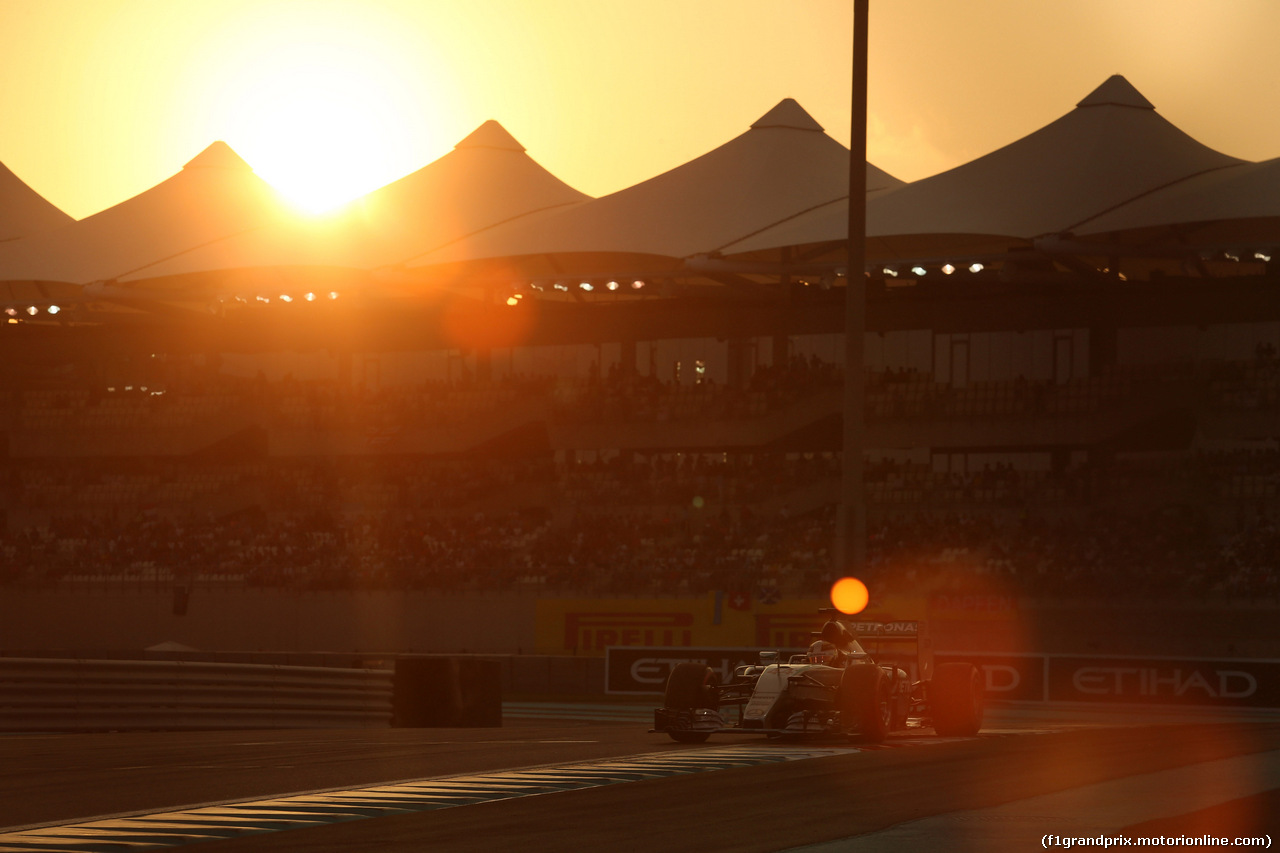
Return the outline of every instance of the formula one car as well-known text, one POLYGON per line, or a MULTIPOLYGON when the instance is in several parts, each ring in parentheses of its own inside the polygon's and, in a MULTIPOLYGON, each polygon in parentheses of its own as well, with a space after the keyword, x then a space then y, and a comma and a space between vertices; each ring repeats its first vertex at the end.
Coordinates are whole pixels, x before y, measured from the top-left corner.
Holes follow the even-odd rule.
POLYGON ((663 707, 655 710, 654 732, 664 732, 678 742, 702 742, 715 732, 756 732, 772 736, 837 735, 872 743, 883 742, 890 731, 931 726, 940 736, 972 736, 980 730, 984 709, 983 687, 978 669, 972 663, 943 663, 934 668, 931 645, 922 621, 861 622, 823 609, 829 617, 806 654, 791 655, 784 664, 778 651, 760 651, 758 665, 738 666, 729 682, 720 684, 714 670, 702 662, 677 663, 667 680, 663 707), (737 707, 736 721, 726 721, 725 710, 737 707), (897 660, 914 669, 914 676, 896 664, 897 660))

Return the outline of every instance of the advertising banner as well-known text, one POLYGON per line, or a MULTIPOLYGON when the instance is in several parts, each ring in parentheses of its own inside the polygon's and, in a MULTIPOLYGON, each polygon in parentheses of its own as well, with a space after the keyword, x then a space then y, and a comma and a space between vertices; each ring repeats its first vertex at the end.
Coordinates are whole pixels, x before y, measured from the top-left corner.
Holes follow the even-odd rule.
MULTIPOLYGON (((686 662, 704 663, 714 670, 721 684, 727 683, 738 666, 759 664, 759 650, 755 648, 650 647, 611 647, 606 650, 606 692, 612 694, 661 694, 671 671, 676 665, 686 662)), ((905 670, 913 680, 918 676, 915 655, 887 653, 878 656, 876 661, 887 665, 892 664, 905 670)), ((786 662, 794 655, 805 654, 807 647, 775 648, 780 654, 780 661, 786 662)))
POLYGON ((1280 660, 1230 660, 1049 655, 1048 697, 1050 701, 1098 702, 1269 708, 1280 708, 1280 660))
MULTIPOLYGON (((971 662, 980 669, 988 700, 1080 702, 1269 708, 1280 708, 1280 660, 1230 660, 938 652, 934 663, 971 662)), ((684 661, 702 662, 714 669, 722 683, 730 678, 736 666, 758 663, 759 647, 641 646, 607 648, 605 692, 621 694, 661 694, 672 667, 684 661)), ((915 679, 916 671, 913 655, 880 654, 877 661, 902 667, 915 679)), ((804 651, 805 646, 762 645, 782 651, 782 660, 804 651)))
POLYGON ((966 654, 937 652, 934 656, 935 668, 939 664, 951 662, 969 662, 979 667, 982 674, 988 700, 1042 701, 1045 696, 1045 674, 1046 660, 1044 656, 1030 655, 966 654))
MULTIPOLYGON (((686 662, 705 663, 715 671, 721 684, 729 682, 736 667, 759 663, 759 653, 756 649, 736 648, 652 647, 610 647, 606 655, 606 694, 662 694, 671 671, 676 665, 686 662)), ((790 655, 802 653, 804 649, 781 649, 782 660, 787 660, 790 655)))

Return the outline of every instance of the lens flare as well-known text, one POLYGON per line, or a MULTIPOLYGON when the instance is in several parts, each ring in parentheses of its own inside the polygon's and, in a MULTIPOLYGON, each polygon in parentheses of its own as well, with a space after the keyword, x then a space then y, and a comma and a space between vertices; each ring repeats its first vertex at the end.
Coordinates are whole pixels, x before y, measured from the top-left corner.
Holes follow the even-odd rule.
POLYGON ((866 608, 869 600, 869 593, 865 583, 853 577, 846 577, 837 581, 833 586, 831 592, 831 600, 834 607, 842 613, 850 615, 859 613, 866 608))

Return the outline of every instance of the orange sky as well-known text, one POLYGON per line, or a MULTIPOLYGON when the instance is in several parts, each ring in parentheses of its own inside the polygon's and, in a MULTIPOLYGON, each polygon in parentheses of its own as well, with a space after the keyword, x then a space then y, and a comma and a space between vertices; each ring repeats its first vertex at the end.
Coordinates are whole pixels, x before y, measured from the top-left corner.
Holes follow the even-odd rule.
MULTIPOLYGON (((851 0, 114 0, 0 0, 0 161, 53 203, 79 218, 126 199, 168 177, 213 140, 225 139, 265 178, 306 202, 340 201, 375 188, 434 160, 487 118, 498 119, 546 168, 585 193, 603 195, 667 170, 736 136, 782 97, 794 97, 839 140, 848 143, 851 0)), ((1280 68, 1273 46, 1280 29, 1280 4, 1270 0, 872 0, 869 159, 900 178, 918 179, 982 155, 1054 120, 1112 73, 1123 73, 1171 121, 1211 147, 1251 160, 1280 156, 1280 116, 1271 103, 1280 68)))

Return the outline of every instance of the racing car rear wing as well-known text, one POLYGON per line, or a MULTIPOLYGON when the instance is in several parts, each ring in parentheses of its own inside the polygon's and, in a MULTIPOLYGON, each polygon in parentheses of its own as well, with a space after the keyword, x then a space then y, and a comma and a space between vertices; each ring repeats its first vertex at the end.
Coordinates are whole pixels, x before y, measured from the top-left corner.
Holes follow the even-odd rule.
MULTIPOLYGON (((842 626, 870 652, 876 658, 911 658, 910 652, 894 651, 898 642, 914 642, 917 679, 926 680, 932 679, 933 665, 933 652, 932 639, 928 631, 926 622, 915 620, 891 620, 879 621, 859 620, 834 608, 821 608, 818 613, 842 626), (889 649, 884 648, 884 644, 889 644, 889 649)), ((825 630, 816 635, 827 639, 825 630)))

